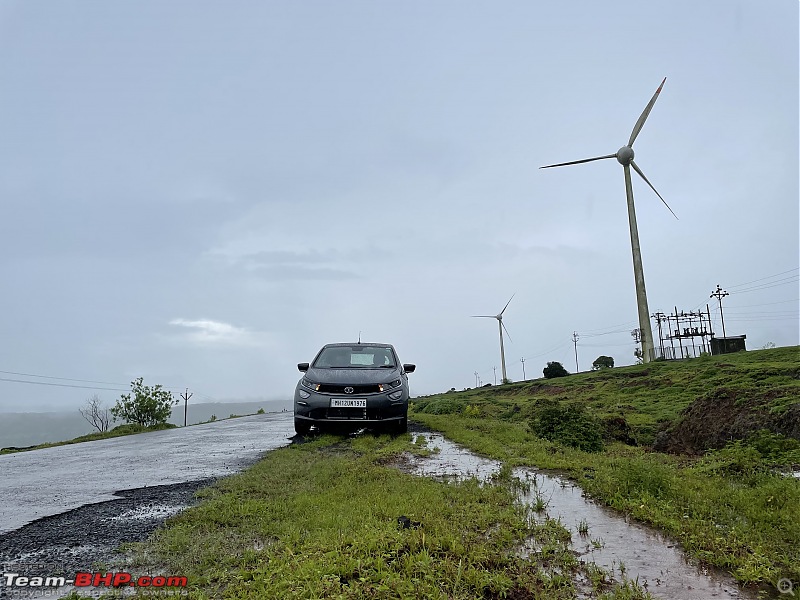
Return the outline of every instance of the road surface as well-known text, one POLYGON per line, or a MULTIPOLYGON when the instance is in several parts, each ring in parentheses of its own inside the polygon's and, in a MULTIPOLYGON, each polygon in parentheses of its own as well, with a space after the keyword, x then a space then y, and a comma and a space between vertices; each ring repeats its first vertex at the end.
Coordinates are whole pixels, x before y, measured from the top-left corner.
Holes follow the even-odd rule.
POLYGON ((116 499, 115 492, 125 490, 211 479, 236 472, 255 462, 264 452, 290 443, 289 439, 294 433, 291 411, 243 417, 186 427, 4 455, 0 456, 0 534, 11 531, 40 518, 64 513, 82 506, 116 499))

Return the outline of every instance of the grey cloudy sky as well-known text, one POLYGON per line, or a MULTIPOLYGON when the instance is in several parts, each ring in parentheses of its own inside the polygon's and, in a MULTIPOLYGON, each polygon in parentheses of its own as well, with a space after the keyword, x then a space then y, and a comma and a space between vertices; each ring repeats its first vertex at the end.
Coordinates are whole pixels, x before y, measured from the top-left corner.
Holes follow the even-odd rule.
MULTIPOLYGON (((66 379, 127 384, 134 378, 197 392, 196 399, 290 398, 298 377, 295 363, 309 360, 324 343, 357 339, 394 343, 403 361, 417 363, 411 392, 421 394, 475 385, 474 371, 489 383, 500 366, 496 323, 469 315, 496 313, 515 294, 505 316, 509 378, 535 377, 550 359, 574 370, 572 331, 581 334, 578 350, 582 370, 601 353, 631 365, 637 321, 622 168, 613 160, 542 171, 540 165, 613 153, 628 140, 632 127, 663 77, 668 80, 636 144, 637 163, 680 218, 678 222, 639 178, 633 180, 650 311, 703 309, 718 282, 732 294, 724 302, 727 334, 747 334, 748 347, 798 344, 798 2, 735 0, 632 2, 166 2, 0 1, 0 409, 16 411, 72 408, 95 391, 62 385, 105 386, 66 379)), ((111 403, 119 392, 100 390, 111 403)))

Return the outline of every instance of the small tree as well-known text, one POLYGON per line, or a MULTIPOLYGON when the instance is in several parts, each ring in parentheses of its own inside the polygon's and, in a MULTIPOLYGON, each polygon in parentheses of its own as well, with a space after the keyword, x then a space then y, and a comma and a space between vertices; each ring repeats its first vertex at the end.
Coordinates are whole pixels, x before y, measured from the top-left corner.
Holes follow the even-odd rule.
POLYGON ((99 432, 105 432, 109 429, 110 419, 109 409, 105 407, 102 401, 96 393, 85 401, 84 407, 78 409, 82 417, 99 432))
POLYGON ((569 375, 569 373, 560 362, 555 361, 547 362, 547 366, 543 369, 543 373, 545 378, 552 378, 561 377, 569 375))
POLYGON ((139 377, 131 383, 131 393, 122 395, 114 407, 110 409, 115 421, 123 420, 127 423, 134 423, 146 427, 167 422, 171 414, 172 408, 179 400, 174 399, 171 393, 163 389, 161 385, 149 386, 143 385, 143 378, 139 377))
POLYGON ((614 361, 613 357, 601 355, 593 362, 592 366, 592 370, 599 370, 607 368, 614 368, 614 361))

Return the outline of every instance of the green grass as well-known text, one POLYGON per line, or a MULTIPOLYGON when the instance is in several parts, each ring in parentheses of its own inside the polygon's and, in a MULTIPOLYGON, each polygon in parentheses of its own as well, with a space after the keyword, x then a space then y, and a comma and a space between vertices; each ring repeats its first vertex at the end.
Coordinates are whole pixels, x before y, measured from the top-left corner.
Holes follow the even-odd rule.
MULTIPOLYGON (((189 578, 189 596, 193 598, 425 598, 438 599, 499 598, 565 599, 577 597, 573 576, 580 570, 589 576, 589 568, 579 564, 569 548, 570 534, 557 520, 536 524, 516 498, 514 481, 507 467, 492 485, 479 485, 476 480, 442 482, 407 474, 397 467, 404 452, 431 452, 410 443, 410 436, 365 436, 351 439, 325 436, 312 442, 273 451, 248 471, 231 477, 202 492, 203 503, 173 518, 147 542, 132 546, 133 570, 179 573, 189 578), (534 559, 526 558, 520 550, 526 539, 538 549, 534 559), (422 526, 402 529, 397 517, 404 515, 422 526)), ((597 582, 592 598, 646 598, 641 589, 628 583, 612 586, 607 575, 597 582)))
POLYGON ((715 357, 709 356, 681 361, 658 361, 643 365, 615 368, 551 379, 544 379, 418 398, 413 401, 416 413, 447 414, 470 412, 474 415, 514 421, 532 416, 532 408, 538 400, 554 400, 581 405, 592 415, 599 419, 621 416, 628 422, 638 443, 649 446, 664 424, 674 422, 693 401, 727 389, 738 398, 771 413, 781 413, 800 401, 800 347, 791 347, 732 354, 715 357))
POLYGON ((478 420, 454 415, 440 416, 422 414, 415 418, 477 452, 513 464, 556 470, 566 473, 593 497, 620 511, 665 531, 676 538, 692 556, 730 571, 741 583, 773 583, 782 577, 800 580, 800 482, 763 469, 728 470, 715 468, 716 463, 730 466, 742 457, 725 457, 725 452, 714 453, 703 459, 690 459, 657 453, 613 443, 603 453, 588 453, 534 437, 525 424, 482 419, 478 420))
POLYGON ((651 451, 646 445, 656 430, 676 422, 694 399, 707 397, 721 389, 734 390, 739 400, 770 414, 796 409, 800 396, 800 355, 797 348, 783 348, 677 362, 662 362, 553 379, 425 397, 415 400, 412 417, 476 452, 511 464, 558 470, 567 474, 592 496, 611 507, 665 531, 680 541, 688 553, 707 563, 724 568, 745 584, 773 584, 782 577, 800 581, 800 481, 777 474, 774 467, 800 464, 800 441, 764 430, 701 456, 670 455, 651 451), (563 409, 571 406, 601 423, 603 418, 623 416, 641 445, 631 446, 607 439, 604 452, 582 452, 573 434, 542 439, 541 420, 542 409, 555 404, 563 409))

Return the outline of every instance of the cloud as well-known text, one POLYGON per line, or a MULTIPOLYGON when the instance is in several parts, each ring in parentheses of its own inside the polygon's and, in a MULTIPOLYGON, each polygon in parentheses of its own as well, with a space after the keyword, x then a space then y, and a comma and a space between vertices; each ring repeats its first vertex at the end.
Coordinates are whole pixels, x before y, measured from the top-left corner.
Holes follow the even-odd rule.
POLYGON ((170 321, 170 325, 185 328, 181 340, 201 345, 217 345, 222 344, 240 346, 247 346, 262 345, 257 335, 249 330, 226 323, 207 319, 191 320, 178 318, 170 321))

